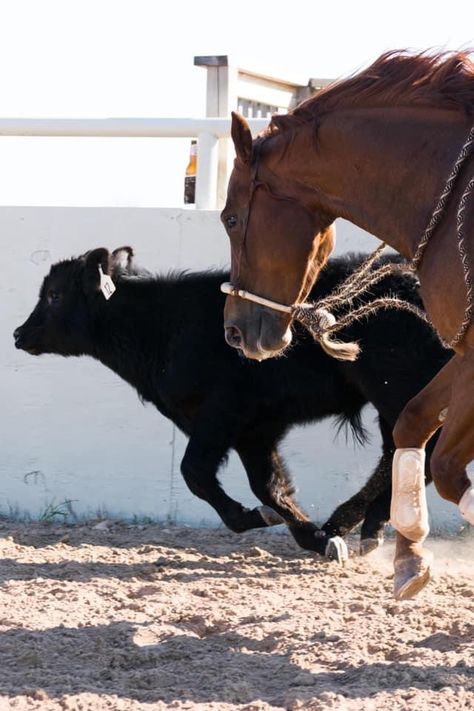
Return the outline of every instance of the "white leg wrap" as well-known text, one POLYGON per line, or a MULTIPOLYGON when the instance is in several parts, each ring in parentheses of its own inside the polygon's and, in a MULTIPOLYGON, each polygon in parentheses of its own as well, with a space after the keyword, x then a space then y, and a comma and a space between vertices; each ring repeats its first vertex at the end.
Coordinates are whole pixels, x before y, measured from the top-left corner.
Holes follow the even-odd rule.
POLYGON ((427 508, 424 476, 425 450, 416 448, 396 449, 393 460, 392 479, 391 523, 396 530, 409 540, 416 542, 424 540, 429 533, 428 512, 427 508))
POLYGON ((472 525, 474 525, 474 486, 470 486, 465 492, 460 500, 458 505, 461 515, 472 525))

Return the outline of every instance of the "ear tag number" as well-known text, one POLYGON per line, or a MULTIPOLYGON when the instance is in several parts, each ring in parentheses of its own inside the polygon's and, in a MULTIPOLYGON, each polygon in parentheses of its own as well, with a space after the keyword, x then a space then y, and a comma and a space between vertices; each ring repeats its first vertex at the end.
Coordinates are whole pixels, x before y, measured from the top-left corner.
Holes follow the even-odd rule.
POLYGON ((101 265, 98 266, 100 277, 100 288, 106 300, 109 300, 116 290, 115 284, 109 275, 103 273, 101 265))

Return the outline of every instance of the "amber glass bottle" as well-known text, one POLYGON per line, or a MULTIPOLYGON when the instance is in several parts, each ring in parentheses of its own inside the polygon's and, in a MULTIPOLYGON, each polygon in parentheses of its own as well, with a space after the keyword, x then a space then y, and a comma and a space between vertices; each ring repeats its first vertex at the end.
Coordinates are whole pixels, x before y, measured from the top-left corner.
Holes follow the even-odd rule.
POLYGON ((195 204, 195 198, 196 178, 197 170, 197 141, 192 139, 191 144, 189 162, 186 168, 185 176, 184 197, 184 204, 195 204))

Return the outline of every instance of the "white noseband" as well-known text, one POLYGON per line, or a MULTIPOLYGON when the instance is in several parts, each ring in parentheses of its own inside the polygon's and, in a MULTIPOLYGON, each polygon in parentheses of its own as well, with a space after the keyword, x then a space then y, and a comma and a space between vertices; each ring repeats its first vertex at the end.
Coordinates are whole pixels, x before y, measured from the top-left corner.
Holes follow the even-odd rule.
POLYGON ((245 299, 261 305, 266 306, 275 310, 290 314, 293 312, 293 306, 289 306, 255 295, 250 292, 233 287, 231 283, 222 283, 220 288, 223 293, 245 299))

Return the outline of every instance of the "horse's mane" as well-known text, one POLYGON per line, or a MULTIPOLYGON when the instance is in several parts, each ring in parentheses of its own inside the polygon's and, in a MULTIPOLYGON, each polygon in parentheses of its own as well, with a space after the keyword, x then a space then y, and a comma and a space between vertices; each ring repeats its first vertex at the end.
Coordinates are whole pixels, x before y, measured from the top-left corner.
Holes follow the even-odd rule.
POLYGON ((468 115, 474 114, 474 62, 472 58, 472 50, 411 53, 406 50, 397 50, 384 53, 369 67, 345 79, 336 81, 302 103, 288 114, 273 116, 266 133, 267 136, 283 131, 294 129, 298 124, 317 120, 325 114, 336 109, 405 106, 434 107, 461 111, 468 115))

